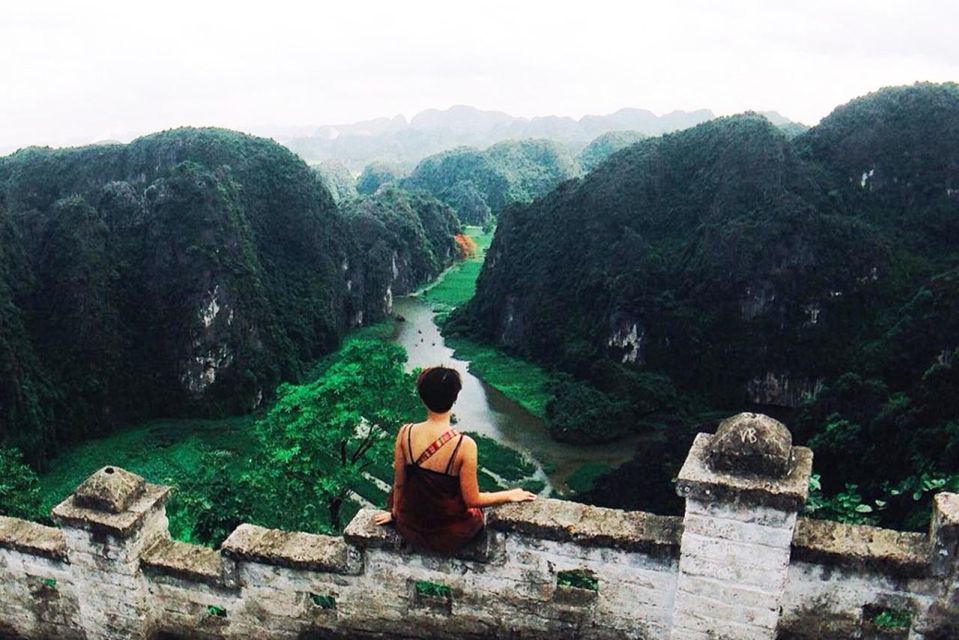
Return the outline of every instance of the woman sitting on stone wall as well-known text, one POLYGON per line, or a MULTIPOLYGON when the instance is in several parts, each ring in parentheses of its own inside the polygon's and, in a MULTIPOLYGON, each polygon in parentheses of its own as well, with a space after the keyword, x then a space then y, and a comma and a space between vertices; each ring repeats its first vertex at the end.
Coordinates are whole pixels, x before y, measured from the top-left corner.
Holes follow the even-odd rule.
POLYGON ((477 535, 485 525, 480 508, 511 502, 521 502, 535 499, 535 494, 518 488, 495 492, 479 492, 477 476, 477 447, 473 439, 458 432, 450 426, 452 407, 462 387, 460 376, 456 370, 442 367, 424 369, 417 378, 418 393, 427 410, 427 419, 420 423, 403 425, 398 434, 394 454, 394 481, 387 505, 389 512, 376 515, 373 521, 381 526, 394 521, 396 529, 403 538, 415 546, 443 553, 454 553, 477 535))

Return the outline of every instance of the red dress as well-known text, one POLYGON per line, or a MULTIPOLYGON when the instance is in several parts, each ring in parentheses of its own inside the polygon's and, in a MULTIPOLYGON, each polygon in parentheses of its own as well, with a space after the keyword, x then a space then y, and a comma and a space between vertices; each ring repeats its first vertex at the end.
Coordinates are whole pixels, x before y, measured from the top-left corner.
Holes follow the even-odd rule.
POLYGON ((409 460, 405 466, 405 485, 399 500, 394 503, 392 490, 389 497, 387 507, 392 513, 396 529, 403 538, 414 546, 446 554, 455 553, 478 534, 484 526, 483 514, 480 509, 466 507, 461 491, 459 477, 449 473, 463 437, 451 429, 443 434, 427 448, 415 462, 412 458, 411 439, 412 425, 407 425, 407 449, 409 460), (419 466, 458 434, 457 442, 446 466, 445 472, 438 472, 419 466))

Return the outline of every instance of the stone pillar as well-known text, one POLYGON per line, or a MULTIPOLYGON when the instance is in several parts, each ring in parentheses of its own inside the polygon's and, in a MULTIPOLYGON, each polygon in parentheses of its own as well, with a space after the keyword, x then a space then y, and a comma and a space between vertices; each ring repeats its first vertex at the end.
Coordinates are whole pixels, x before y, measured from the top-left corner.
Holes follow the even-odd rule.
POLYGON ((804 447, 793 447, 791 435, 786 426, 762 414, 743 413, 722 421, 715 435, 698 434, 678 478, 677 491, 686 502, 677 587, 670 640, 775 640, 789 562, 791 543, 798 513, 806 500, 813 453, 804 447))
POLYGON ((939 585, 939 593, 937 598, 926 611, 921 612, 913 633, 909 638, 928 638, 932 639, 959 638, 959 493, 941 493, 934 496, 930 535, 930 562, 932 575, 939 585))
POLYGON ((148 484, 141 477, 115 467, 104 467, 85 480, 73 494, 53 509, 52 516, 63 530, 69 562, 72 566, 79 604, 79 620, 88 640, 147 639, 155 629, 148 601, 147 589, 140 570, 140 555, 160 539, 169 537, 165 505, 170 487, 148 484))

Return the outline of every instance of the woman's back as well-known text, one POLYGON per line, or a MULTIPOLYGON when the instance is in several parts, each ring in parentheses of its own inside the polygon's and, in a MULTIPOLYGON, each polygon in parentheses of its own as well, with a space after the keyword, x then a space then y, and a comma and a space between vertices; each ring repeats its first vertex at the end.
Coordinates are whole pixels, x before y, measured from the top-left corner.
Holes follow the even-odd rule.
POLYGON ((422 370, 417 377, 417 390, 427 410, 427 421, 404 425, 398 432, 394 448, 394 481, 388 501, 389 512, 374 515, 374 522, 381 525, 393 522, 404 539, 417 546, 445 553, 454 553, 478 534, 484 525, 481 507, 535 499, 534 494, 519 488, 493 492, 480 492, 477 475, 477 450, 475 441, 451 428, 452 407, 462 386, 458 371, 443 367, 434 367, 422 370))
POLYGON ((404 488, 396 504, 392 505, 398 532, 414 545, 448 553, 455 551, 479 533, 483 526, 483 518, 480 509, 468 509, 463 499, 458 473, 457 454, 465 436, 450 428, 436 436, 436 429, 430 429, 427 422, 416 425, 405 425, 399 441, 404 444, 405 478, 404 488))

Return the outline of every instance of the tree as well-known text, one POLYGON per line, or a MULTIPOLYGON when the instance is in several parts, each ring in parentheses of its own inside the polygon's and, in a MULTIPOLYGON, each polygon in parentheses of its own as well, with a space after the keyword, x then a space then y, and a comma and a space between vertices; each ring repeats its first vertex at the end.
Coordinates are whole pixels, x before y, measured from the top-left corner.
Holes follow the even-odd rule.
POLYGON ((400 346, 365 340, 357 340, 344 347, 341 358, 318 380, 309 384, 281 386, 277 403, 255 427, 266 458, 258 473, 257 483, 268 496, 274 509, 283 509, 282 526, 314 530, 338 530, 341 525, 341 510, 350 493, 350 488, 360 482, 363 474, 375 461, 391 459, 394 437, 400 425, 411 418, 419 410, 413 375, 404 371, 405 353, 400 346))
POLYGON ((21 452, 16 449, 0 447, 0 515, 24 518, 33 520, 41 519, 39 485, 37 477, 34 471, 24 463, 21 452))

